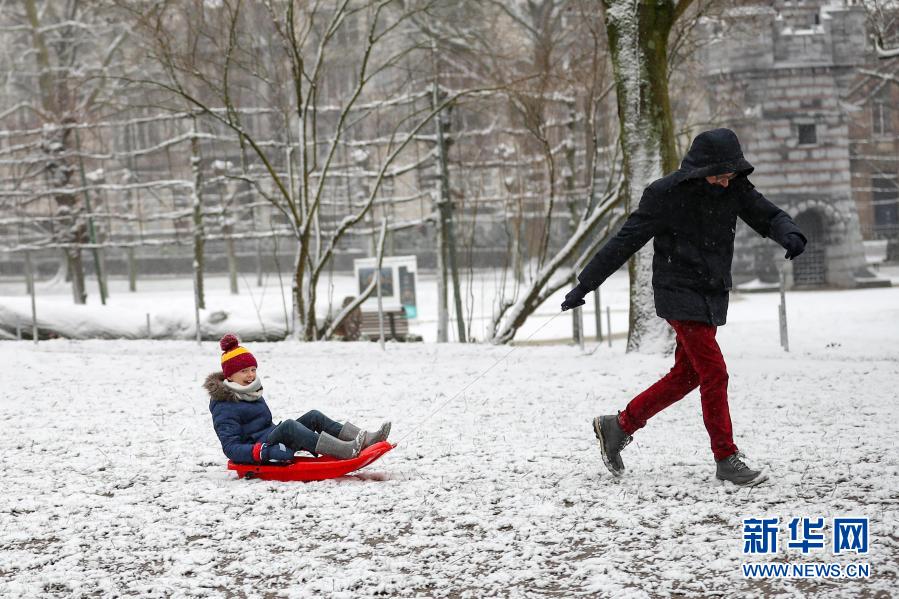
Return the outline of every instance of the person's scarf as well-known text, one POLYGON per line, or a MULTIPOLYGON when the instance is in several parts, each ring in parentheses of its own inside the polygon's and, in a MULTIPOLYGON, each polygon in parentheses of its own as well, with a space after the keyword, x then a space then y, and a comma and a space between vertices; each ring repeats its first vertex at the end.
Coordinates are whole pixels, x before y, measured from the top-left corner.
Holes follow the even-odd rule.
POLYGON ((256 401, 262 397, 262 385, 261 378, 257 377, 254 381, 247 385, 243 386, 226 379, 222 383, 237 396, 239 400, 246 401, 256 401))

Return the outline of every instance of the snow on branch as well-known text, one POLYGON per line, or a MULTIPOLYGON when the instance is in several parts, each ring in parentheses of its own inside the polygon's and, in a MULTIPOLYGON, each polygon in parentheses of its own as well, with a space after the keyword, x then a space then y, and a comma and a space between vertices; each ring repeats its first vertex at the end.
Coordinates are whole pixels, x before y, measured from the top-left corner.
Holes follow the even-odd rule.
POLYGON ((892 58, 899 57, 899 48, 892 48, 888 49, 883 46, 881 39, 875 39, 875 47, 877 54, 878 58, 883 59, 888 59, 892 58))

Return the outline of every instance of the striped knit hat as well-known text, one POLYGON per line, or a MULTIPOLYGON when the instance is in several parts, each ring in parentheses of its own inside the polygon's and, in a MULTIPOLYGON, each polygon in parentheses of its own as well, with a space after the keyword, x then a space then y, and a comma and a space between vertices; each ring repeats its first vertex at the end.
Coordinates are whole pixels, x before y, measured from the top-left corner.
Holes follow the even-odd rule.
POLYGON ((234 334, 225 334, 220 341, 220 346, 223 352, 221 359, 222 370, 225 378, 229 378, 235 373, 245 368, 252 367, 257 367, 257 362, 253 355, 245 348, 239 345, 240 341, 234 334))

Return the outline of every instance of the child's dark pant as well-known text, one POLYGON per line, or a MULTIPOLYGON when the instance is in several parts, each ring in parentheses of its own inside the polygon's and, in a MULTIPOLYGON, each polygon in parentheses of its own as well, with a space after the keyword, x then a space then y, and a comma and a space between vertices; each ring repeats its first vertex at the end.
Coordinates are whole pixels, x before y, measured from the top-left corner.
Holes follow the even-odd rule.
POLYGON ((270 444, 282 443, 295 451, 304 450, 314 454, 319 438, 319 434, 323 432, 335 437, 339 435, 343 425, 329 418, 317 410, 312 410, 295 420, 290 419, 283 421, 275 427, 267 437, 266 442, 270 444))
POLYGON ((676 333, 675 364, 668 374, 632 400, 619 416, 619 422, 626 433, 630 434, 644 426, 649 418, 682 398, 698 386, 700 391, 703 420, 711 441, 711 448, 716 460, 721 460, 737 451, 733 438, 727 395, 728 375, 725 362, 715 338, 717 327, 700 322, 668 320, 676 333))

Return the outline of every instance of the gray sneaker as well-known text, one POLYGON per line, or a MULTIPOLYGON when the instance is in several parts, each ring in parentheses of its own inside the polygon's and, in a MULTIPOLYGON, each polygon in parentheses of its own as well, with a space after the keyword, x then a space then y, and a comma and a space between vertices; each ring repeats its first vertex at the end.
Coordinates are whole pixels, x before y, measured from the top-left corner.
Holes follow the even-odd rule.
POLYGON ((738 486, 754 486, 767 480, 768 476, 761 470, 755 470, 749 467, 745 462, 746 456, 739 451, 726 458, 716 462, 717 467, 716 476, 718 480, 730 482, 738 486))
POLYGON ((593 428, 601 449, 603 462, 610 472, 616 476, 621 476, 625 468, 620 453, 632 440, 632 436, 625 433, 620 427, 617 415, 606 415, 593 418, 593 428))

